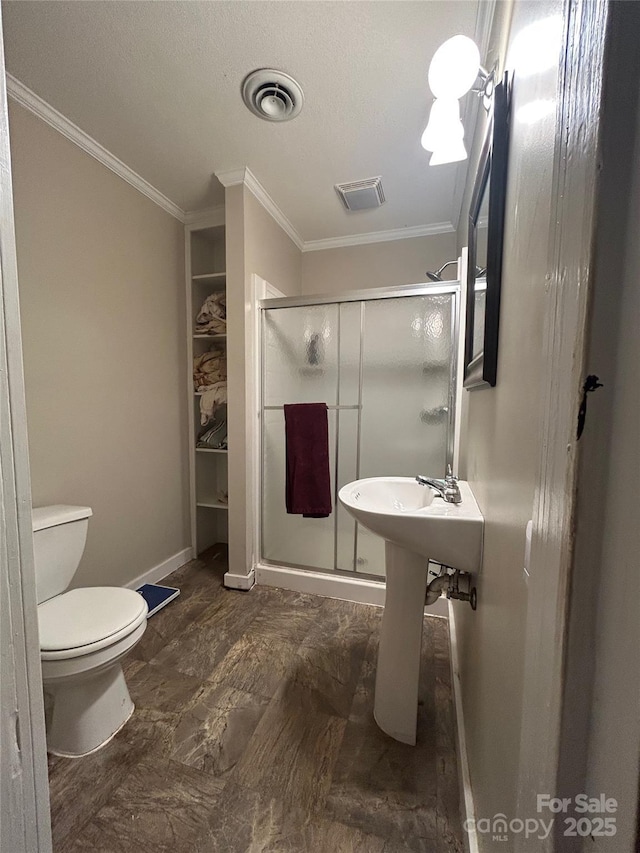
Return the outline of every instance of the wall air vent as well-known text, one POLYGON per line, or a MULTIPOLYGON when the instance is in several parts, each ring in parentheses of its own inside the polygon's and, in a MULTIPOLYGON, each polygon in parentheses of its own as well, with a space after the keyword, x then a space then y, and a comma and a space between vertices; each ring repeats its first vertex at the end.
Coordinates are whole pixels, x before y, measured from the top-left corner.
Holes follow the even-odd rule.
POLYGON ((278 122, 291 120, 301 111, 304 100, 304 96, 300 85, 290 76, 282 72, 272 69, 259 69, 247 75, 242 85, 242 95, 245 105, 257 116, 267 121, 278 122))
POLYGON ((381 206, 385 201, 385 197, 380 176, 377 177, 348 183, 336 184, 335 188, 346 209, 350 211, 357 211, 369 209, 381 206))

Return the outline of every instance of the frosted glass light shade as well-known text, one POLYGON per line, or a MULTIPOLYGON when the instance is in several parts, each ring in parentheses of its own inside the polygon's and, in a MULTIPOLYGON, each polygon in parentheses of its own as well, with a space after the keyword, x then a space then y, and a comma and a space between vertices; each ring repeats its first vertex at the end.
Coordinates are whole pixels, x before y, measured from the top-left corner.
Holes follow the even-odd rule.
POLYGON ((459 100, 450 98, 439 98, 434 101, 430 113, 429 120, 421 139, 421 146, 428 151, 433 151, 447 145, 451 141, 463 138, 464 130, 460 120, 459 100))
POLYGON ((467 159, 467 152, 462 137, 458 141, 444 147, 438 148, 432 155, 430 159, 429 165, 432 166, 458 162, 467 159))
POLYGON ((472 39, 462 35, 456 35, 445 42, 440 46, 434 55, 429 68, 428 77, 430 87, 433 94, 436 98, 453 98, 458 99, 469 91, 477 78, 480 66, 480 55, 478 47, 472 39))

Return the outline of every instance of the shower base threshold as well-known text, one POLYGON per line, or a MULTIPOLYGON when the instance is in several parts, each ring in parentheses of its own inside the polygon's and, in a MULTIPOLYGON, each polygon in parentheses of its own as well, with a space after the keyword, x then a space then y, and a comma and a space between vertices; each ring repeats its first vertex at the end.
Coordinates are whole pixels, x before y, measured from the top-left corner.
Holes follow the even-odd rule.
MULTIPOLYGON (((384 580, 377 581, 358 577, 352 577, 267 563, 256 563, 255 574, 256 583, 286 589, 293 591, 377 606, 384 606, 386 589, 384 580)), ((448 604, 446 598, 441 598, 426 611, 429 615, 448 617, 448 604)))

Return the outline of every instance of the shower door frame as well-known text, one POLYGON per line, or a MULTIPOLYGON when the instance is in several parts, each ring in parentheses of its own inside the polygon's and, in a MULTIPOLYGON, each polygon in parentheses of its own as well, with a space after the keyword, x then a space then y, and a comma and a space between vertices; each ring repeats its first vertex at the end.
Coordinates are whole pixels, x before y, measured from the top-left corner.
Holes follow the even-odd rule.
MULTIPOLYGON (((334 523, 334 568, 327 569, 282 561, 275 562, 264 557, 263 501, 264 497, 264 460, 263 449, 264 411, 281 410, 284 406, 265 406, 264 400, 266 377, 266 336, 264 332, 265 310, 305 307, 319 305, 358 302, 363 303, 376 300, 408 297, 452 295, 451 331, 452 353, 449 388, 446 458, 446 464, 453 464, 454 457, 457 387, 459 380, 459 349, 457 344, 461 318, 462 287, 459 280, 441 283, 405 285, 381 288, 372 288, 349 291, 339 294, 266 298, 258 300, 257 305, 259 312, 257 351, 260 355, 259 374, 257 450, 259 462, 259 511, 256 518, 258 551, 255 564, 323 574, 329 577, 341 577, 356 581, 384 584, 384 577, 357 571, 355 567, 358 543, 358 526, 356 522, 354 542, 354 568, 350 570, 337 568, 337 519, 334 523)), ((361 305, 360 320, 360 340, 358 405, 340 405, 340 327, 338 326, 337 404, 327 406, 330 411, 336 410, 336 439, 334 480, 332 496, 336 512, 338 500, 339 416, 341 410, 358 410, 356 473, 358 479, 360 467, 360 435, 362 406, 364 309, 361 305)))

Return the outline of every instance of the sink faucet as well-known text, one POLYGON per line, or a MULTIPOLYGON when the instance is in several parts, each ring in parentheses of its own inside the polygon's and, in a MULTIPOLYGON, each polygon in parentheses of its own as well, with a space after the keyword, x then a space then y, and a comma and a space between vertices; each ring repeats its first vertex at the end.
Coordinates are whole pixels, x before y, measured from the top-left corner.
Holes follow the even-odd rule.
POLYGON ((429 478, 419 474, 415 478, 419 484, 430 487, 435 490, 444 501, 456 504, 462 502, 462 497, 458 485, 458 481, 457 477, 453 476, 451 466, 448 464, 446 477, 442 479, 429 478))

